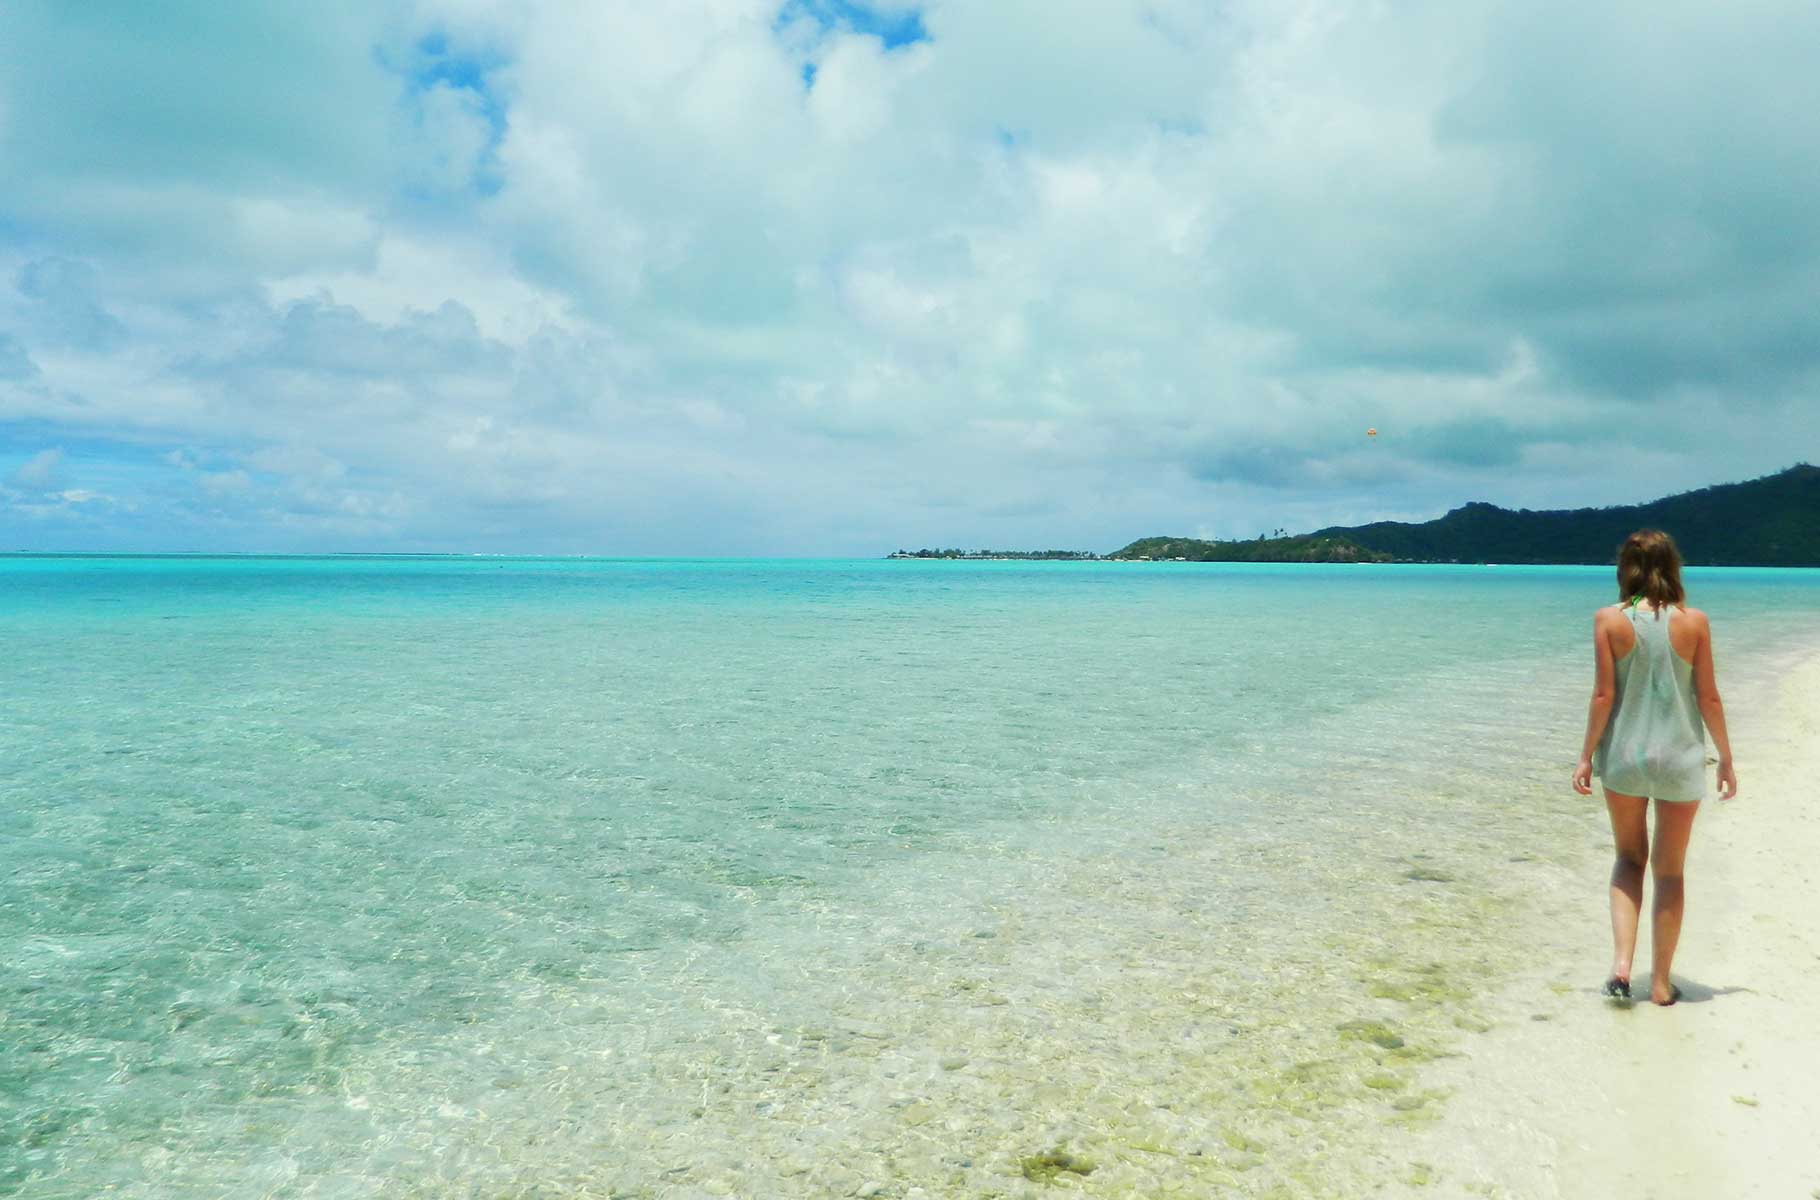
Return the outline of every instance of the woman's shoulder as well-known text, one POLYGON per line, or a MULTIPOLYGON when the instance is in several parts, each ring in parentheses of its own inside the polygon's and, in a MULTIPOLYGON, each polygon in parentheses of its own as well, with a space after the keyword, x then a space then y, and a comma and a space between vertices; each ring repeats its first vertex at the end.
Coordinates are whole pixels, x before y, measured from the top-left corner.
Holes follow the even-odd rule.
POLYGON ((1705 627, 1709 625, 1708 617, 1702 610, 1683 605, 1678 608, 1682 617, 1700 627, 1705 627))
POLYGON ((1614 604, 1601 607, 1595 611, 1593 624, 1595 637, 1610 642, 1613 638, 1621 641, 1629 636, 1628 623, 1623 616, 1624 606, 1620 604, 1614 604))

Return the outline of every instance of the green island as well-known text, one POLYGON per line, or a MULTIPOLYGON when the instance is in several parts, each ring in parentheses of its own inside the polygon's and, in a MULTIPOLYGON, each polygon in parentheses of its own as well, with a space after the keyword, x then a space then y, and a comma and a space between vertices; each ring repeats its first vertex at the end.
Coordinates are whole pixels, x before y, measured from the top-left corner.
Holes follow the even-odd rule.
POLYGON ((1394 562, 1390 554, 1367 547, 1336 531, 1305 535, 1269 537, 1264 535, 1252 540, 1210 541, 1186 538, 1154 537, 1140 539, 1106 557, 1111 560, 1130 561, 1201 561, 1325 563, 1348 562, 1394 562))
POLYGON ((1159 536, 1142 538, 1104 556, 1082 551, 899 551, 889 557, 1204 562, 1610 564, 1622 539, 1639 527, 1658 527, 1673 534, 1689 565, 1820 567, 1820 467, 1799 463, 1780 472, 1749 481, 1712 486, 1634 505, 1558 510, 1506 509, 1483 501, 1464 504, 1435 519, 1419 523, 1384 521, 1355 526, 1334 526, 1303 534, 1260 535, 1254 539, 1214 540, 1159 536))

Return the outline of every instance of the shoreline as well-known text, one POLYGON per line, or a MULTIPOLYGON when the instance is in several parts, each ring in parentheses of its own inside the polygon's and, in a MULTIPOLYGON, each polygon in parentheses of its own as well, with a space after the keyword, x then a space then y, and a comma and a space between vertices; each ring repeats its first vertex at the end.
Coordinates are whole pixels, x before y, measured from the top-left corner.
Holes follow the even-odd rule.
MULTIPOLYGON (((1421 1194, 1536 1198, 1618 1195, 1748 1198, 1820 1196, 1820 1088, 1820 1028, 1811 987, 1820 970, 1820 915, 1809 890, 1820 878, 1820 814, 1802 802, 1820 765, 1820 651, 1802 646, 1795 667, 1735 689, 1730 718, 1743 788, 1737 801, 1704 803, 1689 852, 1687 913, 1673 973, 1685 996, 1675 1007, 1607 1002, 1597 994, 1611 953, 1601 880, 1611 851, 1606 839, 1535 891, 1533 958, 1484 1000, 1493 1025, 1462 1057, 1435 1064, 1428 1082, 1452 1091, 1443 1120, 1424 1134, 1420 1153, 1435 1166, 1438 1184, 1421 1194)), ((1636 978, 1647 978, 1650 948, 1647 886, 1636 978)))

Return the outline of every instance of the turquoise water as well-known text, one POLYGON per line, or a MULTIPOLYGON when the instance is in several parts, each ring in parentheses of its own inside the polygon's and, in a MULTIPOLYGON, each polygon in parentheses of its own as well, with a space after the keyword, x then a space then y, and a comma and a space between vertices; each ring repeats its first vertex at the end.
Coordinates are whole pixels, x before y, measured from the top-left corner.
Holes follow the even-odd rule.
MULTIPOLYGON (((332 1196, 1024 1194, 1047 1172, 1092 1195, 1152 1194, 1167 1184, 1286 1195, 1361 1195, 1405 1174, 1398 1129, 1446 1106, 1421 1090, 1420 1060, 1472 1037, 1472 997, 1521 946, 1503 913, 1580 862, 1603 817, 1565 791, 1583 720, 1590 610, 1610 597, 1609 570, 1530 568, 413 558, 86 558, 0 557, 0 765, 0 1192, 47 1196, 332 1196), (1057 1149, 1092 1161, 1086 1174, 1023 1160, 1057 1149)), ((1788 638, 1820 634, 1820 579, 1798 571, 1690 571, 1690 590, 1719 627, 1722 681, 1766 678, 1788 638)))

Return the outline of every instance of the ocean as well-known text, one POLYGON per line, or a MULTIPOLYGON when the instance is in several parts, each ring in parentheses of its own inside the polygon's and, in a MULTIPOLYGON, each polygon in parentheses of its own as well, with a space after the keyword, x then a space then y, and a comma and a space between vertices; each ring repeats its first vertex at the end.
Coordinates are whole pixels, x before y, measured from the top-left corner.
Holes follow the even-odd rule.
MULTIPOLYGON (((1424 1084, 1424 1062, 1469 1051, 1486 1023, 1475 1002, 1524 955, 1526 896, 1584 887, 1588 922, 1603 922, 1603 806, 1569 792, 1590 678, 1590 611, 1615 597, 1609 568, 427 557, 6 557, 0 571, 0 1193, 45 1197, 702 1197, 1150 1195, 1357 1196, 1422 1182, 1409 1131, 1446 1117, 1447 1095, 1424 1084)), ((1690 600, 1712 614, 1726 694, 1773 679, 1794 639, 1820 638, 1820 575, 1794 570, 1689 570, 1690 600)), ((1562 963, 1563 986, 1597 982, 1605 963, 1562 963)))

